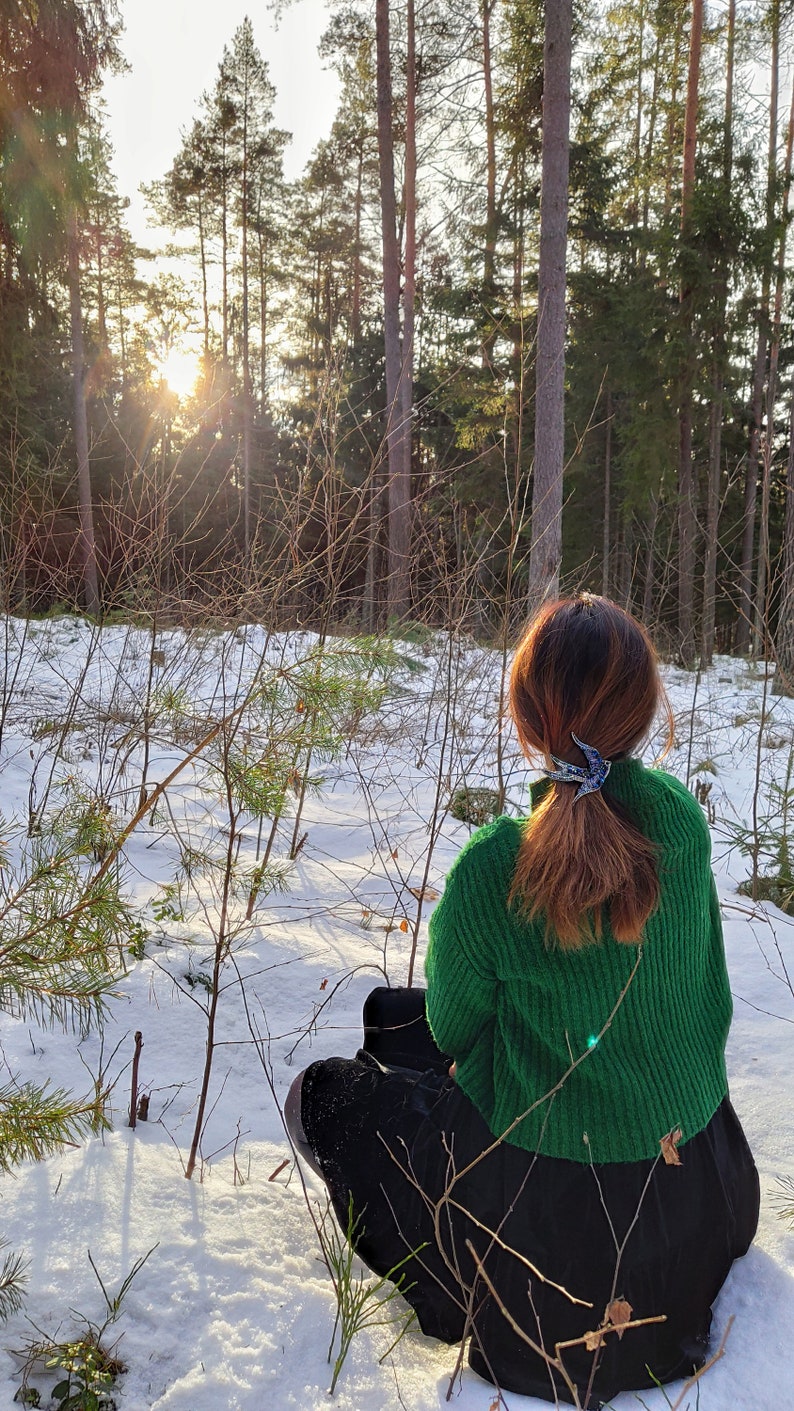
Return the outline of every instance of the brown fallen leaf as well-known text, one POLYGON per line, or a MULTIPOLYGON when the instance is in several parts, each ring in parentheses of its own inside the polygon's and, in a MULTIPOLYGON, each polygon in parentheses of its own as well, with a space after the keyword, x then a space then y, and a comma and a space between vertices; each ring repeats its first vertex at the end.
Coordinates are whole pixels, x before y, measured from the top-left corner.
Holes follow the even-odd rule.
POLYGON ((603 1330, 593 1330, 584 1334, 584 1342, 587 1351, 594 1352, 598 1350, 602 1344, 604 1336, 603 1330))
POLYGON ((437 890, 429 886, 423 887, 409 887, 410 893, 419 901, 434 901, 438 899, 440 894, 437 890))
POLYGON ((400 931, 407 934, 408 928, 408 923, 406 919, 401 919, 399 926, 400 931))
POLYGON ((390 855, 392 860, 397 860, 398 856, 398 849, 394 849, 390 855))
POLYGON ((616 1299, 609 1304, 606 1311, 606 1319, 617 1328, 618 1339, 622 1339, 625 1331, 624 1325, 630 1321, 633 1310, 632 1306, 626 1300, 616 1299))
POLYGON ((663 1159, 666 1165, 682 1166, 682 1163, 677 1151, 677 1147, 682 1137, 682 1130, 678 1126, 660 1139, 660 1145, 663 1159))
POLYGON ((328 981, 327 977, 321 981, 319 989, 323 992, 327 987, 328 981))

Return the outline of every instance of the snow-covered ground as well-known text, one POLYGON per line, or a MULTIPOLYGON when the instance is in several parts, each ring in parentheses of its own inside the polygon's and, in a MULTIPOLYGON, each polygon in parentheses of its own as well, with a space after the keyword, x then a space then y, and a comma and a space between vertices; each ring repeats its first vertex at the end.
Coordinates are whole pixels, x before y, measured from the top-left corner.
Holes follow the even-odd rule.
MULTIPOLYGON (((214 884, 196 884, 200 906, 175 921, 155 905, 188 851, 210 853, 224 840, 222 794, 200 758, 184 770, 126 845, 123 885, 150 932, 142 958, 129 957, 103 1029, 82 1039, 4 1016, 0 1028, 4 1076, 54 1081, 85 1093, 101 1070, 111 1089, 113 1131, 1 1179, 1 1234, 30 1261, 27 1304, 0 1332, 0 1406, 11 1406, 19 1384, 19 1352, 33 1337, 69 1338, 82 1318, 101 1322, 104 1301, 86 1252, 113 1293, 138 1258, 157 1245, 133 1281, 113 1333, 127 1369, 113 1393, 119 1411, 262 1411, 265 1406, 311 1409, 329 1404, 327 1351, 334 1319, 334 1298, 265 1068, 280 1104, 295 1073, 313 1058, 356 1051, 362 1000, 374 982, 405 982, 418 910, 419 955, 424 951, 427 911, 469 829, 444 812, 458 786, 496 786, 499 655, 439 636, 405 649, 379 709, 351 715, 335 758, 317 766, 325 781, 305 801, 297 837, 305 836, 282 893, 265 898, 239 936, 220 998, 218 1039, 200 1164, 191 1182, 184 1177, 205 1055, 205 979, 211 966, 214 884), (143 1033, 139 1087, 150 1096, 149 1121, 126 1126, 133 1036, 143 1033)), ((794 1181, 794 994, 794 920, 737 892, 751 867, 738 842, 752 823, 753 793, 761 835, 780 830, 794 734, 794 703, 771 695, 762 669, 722 658, 703 679, 671 668, 664 674, 677 719, 676 744, 663 765, 691 783, 710 783, 716 869, 736 1011, 728 1051, 731 1093, 761 1171, 762 1215, 756 1245, 733 1270, 715 1308, 715 1346, 733 1314, 725 1355, 688 1399, 704 1411, 780 1411, 791 1404, 794 1333, 794 1234, 775 1209, 782 1177, 794 1181)), ((205 725, 232 709, 265 658, 288 684, 290 669, 314 648, 310 638, 266 638, 261 627, 189 635, 112 626, 99 632, 78 620, 0 621, 6 648, 0 808, 12 852, 25 833, 31 808, 46 820, 67 802, 104 798, 116 823, 133 816, 141 787, 143 701, 151 678, 150 787, 174 769, 205 725)), ((392 1335, 378 1327, 355 1339, 335 1395, 339 1411, 432 1411, 445 1405, 456 1354, 410 1330, 381 1366, 392 1335)), ((466 1369, 451 1391, 459 1411, 489 1411, 495 1391, 466 1369)), ((509 809, 520 811, 529 777, 511 739, 503 761, 509 809)), ((294 802, 278 829, 271 858, 286 859, 293 836, 294 802)), ((645 1407, 659 1411, 680 1389, 641 1394, 645 1407)), ((258 823, 248 823, 240 856, 255 860, 258 823)), ((515 1410, 543 1404, 510 1394, 503 1401, 515 1410)), ((308 1195, 321 1207, 322 1185, 308 1175, 308 1195)), ((613 1403, 617 1411, 641 1405, 626 1393, 613 1403)), ((56 1378, 51 1373, 35 1382, 44 1394, 56 1378)))

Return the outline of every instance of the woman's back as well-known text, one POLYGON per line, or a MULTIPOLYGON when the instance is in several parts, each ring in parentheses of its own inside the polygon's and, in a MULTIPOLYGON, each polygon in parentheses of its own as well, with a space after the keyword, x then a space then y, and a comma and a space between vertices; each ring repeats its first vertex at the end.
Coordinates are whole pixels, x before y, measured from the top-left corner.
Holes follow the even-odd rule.
MULTIPOLYGON (((679 1128, 683 1142, 705 1126, 727 1091, 723 1053, 731 1012, 718 907, 709 865, 709 833, 699 805, 678 781, 633 759, 614 764, 606 787, 657 848, 660 902, 647 922, 641 947, 615 942, 605 911, 602 938, 576 949, 561 949, 547 933, 544 916, 528 919, 507 902, 522 834, 521 821, 503 817, 477 833, 460 856, 431 922, 427 964, 429 1020, 439 1046, 457 1057, 457 1079, 495 1133, 524 1148, 576 1161, 632 1161, 657 1155, 661 1138, 679 1128)), ((536 804, 549 786, 545 782, 532 790, 536 804)))

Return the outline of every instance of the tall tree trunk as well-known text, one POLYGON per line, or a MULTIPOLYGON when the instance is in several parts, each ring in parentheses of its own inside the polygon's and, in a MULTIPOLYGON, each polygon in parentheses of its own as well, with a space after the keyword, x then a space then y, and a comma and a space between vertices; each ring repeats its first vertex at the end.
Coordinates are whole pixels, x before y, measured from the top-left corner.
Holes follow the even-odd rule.
MULTIPOLYGON (((692 453, 693 389, 695 373, 695 363, 692 333, 692 291, 688 276, 684 274, 681 281, 680 300, 684 352, 679 403, 679 497, 678 520, 679 542, 678 622, 680 659, 686 665, 692 665, 695 655, 693 604, 696 518, 694 499, 694 476, 692 453)), ((692 0, 692 7, 684 139, 681 215, 681 240, 683 259, 688 260, 687 247, 691 238, 692 208, 695 180, 700 64, 703 22, 703 0, 692 0)))
POLYGON ((755 638, 760 645, 765 641, 768 627, 767 598, 769 564, 769 518, 774 432, 774 411, 776 402, 781 332, 781 320, 786 268, 786 248, 789 218, 789 207, 794 149, 794 88, 792 88, 791 103, 788 120, 780 226, 780 236, 777 254, 767 382, 765 429, 762 463, 763 468, 758 562, 757 566, 755 608, 755 638))
MULTIPOLYGON (((404 251, 402 364, 400 389, 401 397, 403 474, 409 501, 407 508, 408 564, 410 569, 410 525, 412 458, 413 393, 416 278, 417 174, 416 90, 417 84, 415 13, 415 0, 407 0, 406 105, 404 185, 405 246, 404 251)), ((406 583, 405 611, 410 605, 410 579, 406 583)))
POLYGON ((222 268, 222 355, 224 370, 228 365, 229 321, 228 271, 228 207, 227 174, 227 135, 224 127, 222 138, 221 206, 222 268))
POLYGON ((94 531, 85 385, 85 360, 80 280, 79 243, 77 214, 73 207, 69 212, 67 235, 74 420, 74 432, 78 466, 79 540, 84 608, 92 615, 99 615, 100 601, 95 535, 94 531))
POLYGON ((610 581, 610 547, 611 491, 612 446, 612 401, 611 392, 608 388, 606 393, 604 479, 603 549, 602 554, 602 595, 608 598, 610 581))
POLYGON ((409 600, 410 480, 406 474, 407 458, 404 452, 405 429, 403 425, 400 384, 402 365, 400 342, 400 255, 395 194, 389 0, 376 0, 376 91, 383 261, 384 325, 388 478, 388 616, 399 621, 406 615, 409 600))
MULTIPOLYGON (((722 426, 726 353, 726 324, 728 293, 728 275, 727 260, 723 255, 718 272, 718 308, 713 339, 713 367, 710 415, 709 462, 706 507, 701 644, 701 666, 711 666, 714 651, 716 614, 716 578, 719 524, 722 426)), ((729 207, 731 195, 733 141, 733 101, 736 0, 729 0, 727 27, 725 113, 724 122, 722 188, 725 210, 729 207)))
POLYGON ((364 144, 362 137, 359 144, 356 178, 356 188, 354 200, 354 222, 353 267, 350 334, 352 342, 357 342, 361 333, 362 268, 361 230, 362 226, 363 196, 364 144))
POLYGON ((482 43, 485 111, 486 165, 486 201, 483 264, 482 302, 483 334, 481 349, 482 368, 490 367, 496 332, 494 322, 494 307, 496 284, 497 206, 496 128, 493 89, 491 34, 491 22, 496 0, 482 0, 482 43))
POLYGON ((720 350, 715 350, 712 384, 712 395, 709 416, 709 460, 706 505, 700 659, 702 668, 711 665, 714 650, 716 611, 716 575, 718 544, 723 394, 723 374, 720 350))
POLYGON ((640 214, 641 172, 641 147, 643 112, 644 43, 645 15, 645 0, 640 0, 638 17, 639 33, 639 45, 637 69, 637 83, 633 143, 633 193, 631 215, 631 221, 634 226, 638 223, 640 214))
POLYGON ((645 575, 643 597, 642 620, 649 627, 652 621, 654 589, 656 537, 661 489, 660 494, 651 496, 651 518, 647 526, 645 575))
POLYGON ((116 302, 118 311, 120 358, 122 396, 127 389, 127 356, 123 289, 120 273, 117 278, 116 289, 116 302))
POLYGON ((772 273, 777 162, 777 124, 779 85, 780 0, 772 0, 771 13, 772 28, 766 214, 766 236, 768 247, 764 262, 758 317, 756 352, 753 373, 750 437, 745 475, 743 524, 739 581, 739 613, 736 636, 736 651, 744 654, 750 650, 753 621, 753 605, 752 586, 758 488, 758 474, 763 412, 763 393, 767 347, 767 330, 772 273))
POLYGON ((365 528, 366 558, 362 605, 362 631, 369 633, 376 631, 378 626, 378 588, 381 553, 380 535, 381 519, 381 505, 384 493, 385 476, 382 461, 373 462, 364 491, 367 496, 365 528))
POLYGON ((781 595, 775 646, 777 668, 774 686, 775 693, 794 697, 794 384, 793 380, 790 396, 789 444, 785 488, 786 495, 782 563, 781 595))
POLYGON ((267 403, 268 343, 268 304, 267 267, 266 260, 267 252, 260 211, 258 218, 259 305, 260 323, 259 333, 260 339, 260 409, 263 414, 267 403))
POLYGON ((97 274, 97 333, 100 352, 104 355, 108 349, 104 271, 103 264, 102 235, 99 213, 97 210, 96 221, 95 241, 97 274))
MULTIPOLYGON (((645 150, 641 224, 643 233, 648 230, 652 181, 651 180, 651 163, 655 138, 659 96, 662 40, 661 27, 657 21, 651 98, 648 116, 645 150)), ((645 269, 647 254, 643 241, 640 253, 640 268, 645 269)))
POLYGON ((631 606, 632 588, 634 572, 634 526, 632 513, 624 510, 621 520, 618 573, 619 577, 617 597, 622 606, 629 611, 631 606))
MULTIPOLYGON (((674 174, 677 169, 678 158, 676 113, 678 105, 678 89, 682 52, 684 43, 685 13, 683 4, 678 4, 675 25, 672 73, 669 77, 671 87, 666 128, 666 150, 664 212, 665 218, 669 217, 673 207, 674 174)), ((660 15, 656 23, 665 23, 660 15)))
POLYGON ((249 273, 248 240, 249 212, 249 168, 248 127, 249 79, 246 65, 243 95, 241 197, 241 264, 242 286, 242 348, 243 370, 243 496, 244 542, 246 569, 250 569, 250 560, 252 541, 251 508, 251 470, 252 408, 250 362, 249 273))
POLYGON ((199 187, 198 198, 198 224, 200 263, 201 267, 202 302, 203 336, 203 354, 205 366, 205 375, 207 374, 209 365, 209 315, 206 250, 206 239, 204 225, 203 202, 201 189, 199 187))
POLYGON ((529 600, 534 611, 546 597, 559 593, 564 455, 564 411, 566 286, 571 54, 572 48, 572 0, 547 0, 545 16, 542 153, 535 418, 535 451, 529 580, 529 600))

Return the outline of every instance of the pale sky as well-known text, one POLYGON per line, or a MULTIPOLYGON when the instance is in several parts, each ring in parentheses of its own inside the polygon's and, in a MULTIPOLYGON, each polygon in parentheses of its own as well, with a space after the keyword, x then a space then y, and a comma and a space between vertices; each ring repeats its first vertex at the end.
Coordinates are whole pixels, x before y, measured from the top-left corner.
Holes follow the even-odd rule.
POLYGON ((160 243, 164 236, 148 228, 143 200, 137 190, 139 183, 164 175, 179 148, 181 130, 190 128, 201 94, 213 85, 223 50, 246 15, 251 18, 258 47, 269 64, 271 80, 276 88, 275 123, 295 135, 285 157, 286 174, 292 179, 299 174, 317 141, 328 133, 336 108, 338 85, 335 75, 323 68, 316 47, 328 20, 324 0, 297 0, 286 10, 277 30, 264 0, 121 0, 125 26, 121 47, 131 68, 128 73, 108 79, 104 88, 120 192, 132 201, 126 218, 133 237, 141 243, 160 243))

